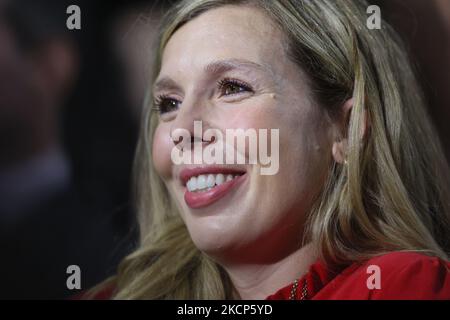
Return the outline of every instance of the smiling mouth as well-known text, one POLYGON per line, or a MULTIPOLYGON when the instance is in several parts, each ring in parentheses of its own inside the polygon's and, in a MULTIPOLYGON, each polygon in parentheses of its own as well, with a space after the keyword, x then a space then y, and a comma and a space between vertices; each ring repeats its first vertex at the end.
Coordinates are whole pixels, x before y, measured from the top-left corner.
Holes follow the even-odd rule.
POLYGON ((238 171, 233 169, 215 168, 202 168, 198 169, 187 169, 181 172, 182 183, 185 187, 185 192, 184 197, 186 204, 193 209, 205 207, 217 201, 226 195, 232 190, 239 186, 245 179, 248 176, 246 171, 238 171))
POLYGON ((221 173, 217 174, 210 174, 206 175, 204 174, 196 176, 191 177, 186 183, 186 187, 189 192, 205 192, 210 190, 225 183, 232 181, 238 177, 242 176, 245 173, 233 174, 224 174, 221 173))

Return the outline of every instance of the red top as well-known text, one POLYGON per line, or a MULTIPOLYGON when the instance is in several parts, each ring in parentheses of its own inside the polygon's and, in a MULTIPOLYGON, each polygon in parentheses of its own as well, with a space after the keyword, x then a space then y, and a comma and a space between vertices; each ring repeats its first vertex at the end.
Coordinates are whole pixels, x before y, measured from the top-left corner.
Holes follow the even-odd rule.
MULTIPOLYGON (((373 299, 390 300, 394 299, 403 300, 415 299, 434 300, 450 300, 450 262, 416 253, 404 252, 395 252, 373 258, 363 263, 354 263, 338 273, 334 273, 327 269, 321 262, 317 262, 311 266, 307 274, 298 280, 298 284, 296 292, 296 299, 301 299, 302 291, 306 281, 307 292, 306 299, 319 300, 368 300, 373 299), (374 279, 379 276, 379 283, 374 279)), ((289 300, 294 287, 291 283, 266 299, 271 300, 289 300)))
MULTIPOLYGON (((339 272, 333 272, 325 267, 323 263, 319 261, 312 265, 309 270, 298 282, 295 298, 301 300, 306 281, 306 299, 319 300, 366 300, 375 299, 390 300, 394 299, 403 300, 413 299, 436 300, 450 300, 450 262, 417 253, 401 252, 394 252, 373 258, 363 263, 354 263, 339 272), (379 276, 379 283, 375 280, 379 276)), ((292 283, 266 298, 268 300, 289 300, 294 287, 292 283)), ((111 287, 104 290, 96 295, 93 299, 109 299, 112 295, 115 288, 111 287)))

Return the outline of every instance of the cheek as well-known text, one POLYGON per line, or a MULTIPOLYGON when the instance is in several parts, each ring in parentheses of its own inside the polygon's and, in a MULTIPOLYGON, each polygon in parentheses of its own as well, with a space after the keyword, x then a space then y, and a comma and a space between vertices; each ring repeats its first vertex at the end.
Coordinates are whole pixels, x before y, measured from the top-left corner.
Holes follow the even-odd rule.
POLYGON ((239 108, 231 109, 227 110, 220 115, 220 123, 219 127, 225 129, 245 129, 243 130, 252 129, 264 129, 279 128, 279 126, 276 113, 274 113, 275 106, 273 102, 265 98, 261 98, 246 104, 242 104, 239 108))
POLYGON ((171 160, 171 150, 174 145, 170 137, 170 128, 164 124, 160 124, 156 129, 154 135, 152 149, 152 158, 155 169, 160 176, 164 178, 167 178, 171 176, 172 163, 171 160))
POLYGON ((299 180, 306 184, 304 187, 315 189, 314 185, 322 183, 323 177, 326 173, 329 167, 329 162, 331 158, 330 141, 328 132, 329 128, 324 122, 321 115, 314 112, 310 112, 298 116, 296 121, 288 122, 290 124, 286 128, 285 134, 280 139, 280 154, 285 158, 282 162, 288 169, 292 173, 296 172, 299 180))

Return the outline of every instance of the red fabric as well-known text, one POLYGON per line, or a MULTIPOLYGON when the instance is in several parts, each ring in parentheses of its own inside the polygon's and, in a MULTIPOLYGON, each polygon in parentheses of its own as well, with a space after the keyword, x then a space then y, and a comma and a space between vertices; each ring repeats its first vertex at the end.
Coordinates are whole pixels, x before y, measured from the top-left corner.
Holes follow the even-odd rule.
MULTIPOLYGON (((302 288, 305 280, 307 281, 308 293, 307 299, 318 300, 367 300, 371 299, 390 300, 396 299, 403 300, 419 299, 430 300, 450 300, 450 262, 416 253, 396 252, 373 258, 364 263, 359 264, 355 263, 336 274, 327 269, 322 263, 318 262, 311 266, 309 272, 299 280, 296 299, 300 299, 302 288), (367 280, 373 274, 367 270, 370 265, 379 266, 381 289, 368 289, 367 280)), ((267 300, 288 300, 291 293, 292 283, 267 298, 267 300)))
MULTIPOLYGON (((401 300, 423 299, 428 300, 450 300, 450 262, 416 253, 396 252, 373 258, 363 263, 355 263, 336 272, 329 270, 323 263, 319 261, 312 265, 306 275, 299 279, 296 299, 300 299, 304 282, 306 281, 308 294, 306 298, 313 300, 367 300, 371 299, 390 300, 396 299, 401 300), (381 277, 381 289, 368 289, 367 280, 372 274, 366 270, 371 265, 379 266, 381 277)), ((266 298, 268 300, 289 300, 291 292, 292 283, 266 298)), ((99 300, 110 299, 115 288, 111 286, 96 294, 93 298, 99 300)))
POLYGON ((89 292, 83 292, 70 298, 70 300, 111 300, 115 291, 115 289, 114 285, 109 285, 107 286, 101 290, 93 294, 88 291, 89 292))

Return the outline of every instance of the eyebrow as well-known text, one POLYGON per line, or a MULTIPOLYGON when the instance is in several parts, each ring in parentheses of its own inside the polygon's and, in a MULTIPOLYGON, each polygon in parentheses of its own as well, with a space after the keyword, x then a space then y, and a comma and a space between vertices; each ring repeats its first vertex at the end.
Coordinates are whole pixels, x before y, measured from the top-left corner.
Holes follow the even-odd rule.
MULTIPOLYGON (((242 59, 229 59, 225 60, 220 60, 214 61, 208 64, 204 68, 205 72, 211 75, 218 75, 235 69, 242 68, 251 68, 266 71, 267 68, 257 63, 248 60, 242 59)), ((154 85, 153 91, 166 90, 181 90, 180 86, 172 79, 169 77, 163 77, 157 80, 154 85)))

